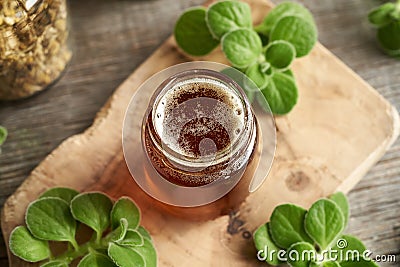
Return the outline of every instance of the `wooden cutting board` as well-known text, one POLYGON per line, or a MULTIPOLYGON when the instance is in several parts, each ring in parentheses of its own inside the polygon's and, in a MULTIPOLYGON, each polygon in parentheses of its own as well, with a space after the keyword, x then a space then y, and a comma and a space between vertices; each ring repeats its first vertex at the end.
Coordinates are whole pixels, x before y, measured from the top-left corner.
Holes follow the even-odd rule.
MULTIPOLYGON (((143 213, 143 223, 150 231, 155 240, 160 266, 258 266, 251 238, 248 238, 248 231, 252 232, 259 225, 267 221, 273 208, 280 203, 291 202, 307 207, 315 200, 338 190, 348 192, 385 152, 399 135, 398 112, 378 93, 320 44, 316 46, 310 55, 295 62, 293 68, 299 87, 299 103, 289 115, 276 118, 277 134, 277 148, 275 160, 267 180, 259 190, 249 196, 236 213, 205 222, 191 222, 176 218, 153 209, 149 197, 139 189, 129 174, 122 155, 121 138, 123 117, 131 97, 140 84, 153 74, 169 66, 190 60, 178 51, 174 41, 171 37, 133 73, 116 91, 98 114, 93 125, 82 134, 74 136, 65 141, 46 158, 6 202, 1 215, 1 225, 6 244, 13 227, 24 223, 24 215, 27 204, 50 186, 69 186, 81 191, 100 190, 114 197, 128 195, 138 203, 143 213)), ((254 20, 258 23, 270 8, 271 4, 261 0, 248 0, 252 7, 254 20)), ((201 59, 226 63, 221 51, 217 51, 201 59)), ((23 262, 10 254, 10 267, 35 266, 23 262)))

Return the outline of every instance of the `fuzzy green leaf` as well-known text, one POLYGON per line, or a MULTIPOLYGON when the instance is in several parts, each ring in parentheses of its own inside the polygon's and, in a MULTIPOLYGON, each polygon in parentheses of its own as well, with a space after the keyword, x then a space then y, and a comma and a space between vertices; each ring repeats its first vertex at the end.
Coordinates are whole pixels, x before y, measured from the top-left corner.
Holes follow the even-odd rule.
POLYGON ((328 262, 323 262, 322 267, 341 267, 339 263, 335 261, 326 261, 328 262))
POLYGON ((270 35, 270 41, 284 40, 290 43, 295 47, 296 51, 296 57, 302 57, 310 53, 312 49, 317 41, 317 30, 315 26, 307 20, 297 16, 288 16, 279 20, 272 29, 270 35))
POLYGON ((31 234, 25 226, 17 226, 11 233, 9 241, 9 246, 10 250, 13 254, 26 261, 31 262, 37 262, 49 258, 51 254, 48 243, 47 241, 37 239, 31 234))
POLYGON ((338 254, 344 256, 341 258, 336 259, 339 263, 351 261, 358 261, 363 257, 363 253, 367 250, 365 246, 360 240, 353 236, 349 235, 342 235, 336 242, 336 243, 332 248, 332 250, 338 251, 338 254))
POLYGON ((79 262, 78 267, 116 267, 116 266, 112 260, 108 257, 102 254, 96 253, 91 253, 87 255, 79 262))
POLYGON ((391 50, 382 48, 383 52, 389 56, 395 58, 400 58, 400 49, 398 50, 391 50))
POLYGON ((371 260, 364 259, 360 259, 360 261, 354 261, 342 262, 340 263, 340 267, 379 267, 379 265, 378 264, 371 260))
POLYGON ((46 263, 42 265, 39 266, 41 267, 68 267, 68 264, 66 262, 60 261, 54 260, 56 261, 51 261, 46 263))
POLYGON ((77 195, 79 194, 79 192, 75 190, 70 188, 58 187, 54 187, 44 192, 39 198, 52 197, 56 197, 60 198, 64 200, 68 203, 70 204, 71 200, 77 195))
POLYGON ((129 229, 130 230, 127 230, 125 237, 124 236, 123 240, 118 241, 118 244, 129 247, 142 246, 144 243, 144 239, 140 233, 138 231, 129 229))
POLYGON ((291 69, 288 69, 283 72, 282 73, 288 76, 294 80, 295 80, 294 74, 293 73, 291 69))
POLYGON ((83 193, 76 196, 71 202, 71 211, 75 219, 85 224, 91 228, 97 233, 98 237, 107 229, 110 224, 110 214, 113 204, 109 197, 104 194, 96 192, 92 192, 90 193, 83 193))
POLYGON ((399 55, 400 53, 400 21, 395 21, 390 23, 383 27, 382 27, 377 30, 377 38, 379 43, 385 51, 389 51, 389 55, 399 55))
POLYGON ((270 236, 269 223, 268 223, 261 225, 255 232, 253 236, 255 246, 258 251, 263 251, 262 255, 260 255, 261 257, 266 258, 266 261, 269 265, 276 266, 282 263, 280 262, 278 258, 277 253, 269 253, 273 250, 277 252, 281 249, 277 246, 275 244, 270 236), (264 255, 267 249, 268 255, 264 255))
POLYGON ((209 53, 219 45, 219 41, 215 39, 211 34, 206 23, 206 10, 203 6, 186 10, 180 17, 177 22, 175 26, 174 33, 175 39, 180 48, 190 55, 199 56, 205 55, 209 53))
POLYGON ((128 222, 125 218, 121 218, 120 221, 120 226, 113 232, 113 236, 112 240, 116 242, 122 241, 125 237, 128 230, 128 222))
POLYGON ((298 206, 291 204, 283 204, 276 207, 273 212, 271 216, 269 225, 270 227, 270 233, 273 240, 276 245, 285 249, 289 248, 292 244, 304 241, 307 242, 312 243, 312 241, 305 231, 304 228, 304 219, 307 212, 306 210, 298 206))
POLYGON ((117 266, 122 267, 147 267, 144 258, 137 252, 132 249, 124 247, 114 243, 110 243, 108 249, 108 254, 109 256, 117 266))
POLYGON ((391 12, 395 11, 395 4, 393 3, 386 3, 370 11, 368 15, 368 19, 370 23, 378 27, 380 27, 384 26, 388 24, 392 21, 391 12))
POLYGON ((265 88, 267 86, 270 79, 270 77, 264 72, 268 71, 264 68, 263 70, 263 66, 258 63, 256 63, 246 69, 246 74, 256 85, 261 90, 265 88))
POLYGON ((325 199, 320 199, 312 205, 305 217, 305 227, 306 231, 311 238, 317 243, 322 250, 329 248, 332 242, 336 240, 344 229, 344 216, 342 212, 337 204, 331 200, 325 199))
POLYGON ((208 8, 206 15, 206 20, 210 31, 215 38, 220 39, 228 32, 242 28, 252 28, 252 22, 251 11, 250 6, 246 3, 238 1, 221 1, 213 4, 208 8))
POLYGON ((314 20, 312 15, 309 10, 300 4, 293 2, 284 2, 275 6, 268 14, 264 19, 262 23, 256 27, 256 31, 268 36, 270 32, 276 23, 281 19, 287 16, 297 16, 302 18, 308 21, 314 25, 314 20))
POLYGON ((116 201, 112 209, 111 214, 111 225, 113 229, 117 228, 119 225, 121 219, 124 218, 128 221, 128 228, 131 229, 135 229, 139 226, 140 220, 140 211, 137 206, 130 198, 126 197, 121 197, 120 199, 116 201))
POLYGON ((346 196, 341 192, 337 192, 329 197, 329 199, 333 201, 338 205, 342 212, 344 216, 344 224, 346 228, 348 222, 349 216, 349 204, 346 196))
POLYGON ((46 198, 38 199, 30 204, 27 209, 26 216, 26 223, 29 230, 36 238, 45 240, 60 241, 68 241, 72 243, 75 243, 76 222, 71 214, 69 206, 67 202, 59 198, 48 197, 46 198))
POLYGON ((288 69, 295 58, 296 56, 296 51, 294 47, 291 43, 288 42, 283 40, 278 40, 270 43, 266 48, 265 53, 265 57, 266 61, 270 63, 274 68, 279 69, 284 71, 284 70, 288 69))
POLYGON ((8 133, 7 129, 5 127, 1 126, 0 127, 0 146, 4 143, 7 137, 8 133))
POLYGON ((143 257, 145 261, 146 267, 156 267, 157 265, 157 253, 152 243, 149 239, 145 238, 144 239, 144 244, 141 246, 137 247, 133 247, 131 248, 143 257))
POLYGON ((137 229, 137 230, 143 237, 144 238, 149 239, 147 240, 152 241, 151 235, 149 233, 144 227, 140 226, 137 229))
POLYGON ((262 46, 261 41, 258 35, 255 31, 248 29, 237 29, 239 30, 234 30, 226 34, 222 39, 222 49, 226 57, 233 66, 240 68, 245 68, 253 64, 257 60, 260 55, 262 51, 262 46))
POLYGON ((273 73, 269 82, 266 88, 261 91, 268 103, 273 113, 278 115, 282 115, 288 113, 294 107, 297 102, 298 96, 298 92, 296 84, 293 78, 286 74, 277 72, 279 73, 273 73))
POLYGON ((258 32, 256 31, 258 30, 254 29, 258 34, 262 42, 262 46, 264 47, 268 45, 269 41, 269 37, 263 34, 263 33, 258 32))
POLYGON ((295 243, 288 248, 287 253, 287 259, 290 266, 297 267, 308 267, 315 259, 316 253, 314 248, 310 243, 304 242, 297 242, 299 243, 295 243))
POLYGON ((232 67, 224 68, 221 72, 236 82, 244 91, 250 103, 252 103, 254 99, 255 93, 255 91, 259 91, 256 85, 250 80, 248 76, 244 75, 241 71, 232 67))

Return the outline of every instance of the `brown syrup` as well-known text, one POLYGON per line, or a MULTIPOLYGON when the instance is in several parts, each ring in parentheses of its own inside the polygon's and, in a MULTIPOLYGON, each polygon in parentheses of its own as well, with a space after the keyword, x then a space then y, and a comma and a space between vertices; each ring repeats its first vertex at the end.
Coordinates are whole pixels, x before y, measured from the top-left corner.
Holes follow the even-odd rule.
POLYGON ((230 95, 221 88, 213 84, 207 83, 192 83, 180 87, 160 103, 165 106, 163 115, 159 114, 155 116, 150 112, 145 123, 144 138, 145 149, 152 164, 162 177, 175 184, 190 187, 202 186, 210 183, 220 178, 222 172, 234 175, 242 170, 229 167, 230 157, 217 163, 213 162, 199 169, 187 170, 182 170, 172 163, 165 154, 154 145, 151 137, 157 137, 159 142, 166 142, 160 135, 168 136, 169 142, 174 143, 174 147, 167 145, 163 148, 169 148, 175 153, 177 149, 186 159, 199 160, 203 157, 214 155, 216 159, 221 154, 228 153, 241 130, 240 116, 244 116, 241 110, 230 95), (164 132, 159 134, 155 126, 158 120, 162 121, 164 132))

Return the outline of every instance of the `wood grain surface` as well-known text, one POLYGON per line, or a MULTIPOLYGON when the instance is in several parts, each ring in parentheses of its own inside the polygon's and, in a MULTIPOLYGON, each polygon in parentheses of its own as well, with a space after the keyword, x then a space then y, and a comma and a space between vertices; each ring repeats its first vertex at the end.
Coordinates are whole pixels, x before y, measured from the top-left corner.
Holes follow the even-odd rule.
MULTIPOLYGON (((83 2, 71 1, 71 13, 73 18, 74 36, 76 50, 75 57, 68 71, 61 81, 52 89, 30 99, 13 103, 0 103, 0 122, 10 129, 10 138, 3 148, 3 153, 0 157, 0 184, 2 201, 11 194, 34 166, 50 151, 65 138, 86 128, 112 91, 171 31, 174 22, 181 10, 200 1, 89 1, 83 2)), ((398 90, 400 85, 399 62, 383 56, 375 47, 373 33, 365 22, 365 14, 370 8, 378 3, 373 1, 336 1, 331 3, 327 1, 304 1, 314 13, 320 30, 320 40, 398 107, 400 103, 398 90)), ((399 189, 399 142, 394 146, 383 159, 350 194, 353 214, 348 232, 359 235, 376 254, 399 254, 399 212, 397 205, 400 197, 396 193, 399 189)), ((0 256, 5 258, 4 247, 0 247, 0 256)), ((2 260, 0 266, 6 265, 6 260, 2 260)))

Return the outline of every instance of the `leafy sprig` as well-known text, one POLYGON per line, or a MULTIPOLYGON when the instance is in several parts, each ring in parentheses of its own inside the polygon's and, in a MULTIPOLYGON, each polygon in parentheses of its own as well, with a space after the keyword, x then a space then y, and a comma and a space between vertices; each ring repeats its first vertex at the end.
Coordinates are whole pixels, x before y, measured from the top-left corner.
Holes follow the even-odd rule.
POLYGON ((320 266, 325 267, 338 267, 342 266, 367 267, 376 267, 378 265, 370 259, 365 257, 365 253, 366 249, 362 242, 353 236, 342 234, 347 224, 349 215, 349 205, 346 197, 343 193, 339 192, 332 195, 328 198, 324 198, 314 202, 308 211, 303 208, 292 204, 284 204, 277 206, 271 214, 270 221, 260 226, 255 232, 253 236, 255 246, 259 252, 259 259, 265 260, 269 265, 276 266, 285 262, 291 266, 296 267, 320 266), (332 255, 334 258, 328 258, 327 255, 332 255), (289 255, 295 255, 293 258, 289 255))
MULTIPOLYGON (((250 6, 246 3, 238 1, 219 1, 206 8, 202 7, 190 8, 183 13, 176 23, 174 33, 177 44, 185 52, 194 56, 206 55, 216 48, 220 42, 225 57, 232 65, 244 73, 258 86, 262 93, 260 96, 265 98, 274 114, 286 114, 296 105, 298 97, 297 83, 290 69, 292 63, 295 58, 303 57, 309 53, 317 41, 317 30, 312 14, 303 6, 293 2, 285 2, 278 5, 268 13, 261 24, 253 27, 250 6)), ((257 100, 258 104, 266 102, 257 100)), ((249 95, 249 100, 254 100, 249 95)))
POLYGON ((396 0, 398 1, 396 3, 390 2, 384 4, 370 11, 368 15, 369 22, 377 28, 377 39, 384 52, 390 56, 400 58, 400 0, 396 0))
POLYGON ((140 225, 140 211, 133 201, 127 197, 122 197, 114 203, 107 195, 97 192, 81 193, 69 188, 52 188, 41 195, 38 200, 31 203, 27 209, 25 219, 26 226, 17 226, 10 235, 9 246, 12 253, 22 259, 29 262, 42 262, 41 267, 62 267, 67 266, 76 259, 81 258, 77 267, 113 267, 117 266, 121 267, 140 266, 151 267, 157 266, 157 254, 148 231, 140 225), (93 229, 93 237, 87 242, 79 245, 76 239, 77 227, 81 223, 93 229), (60 255, 53 255, 48 241, 64 241, 70 244, 69 249, 60 255))

